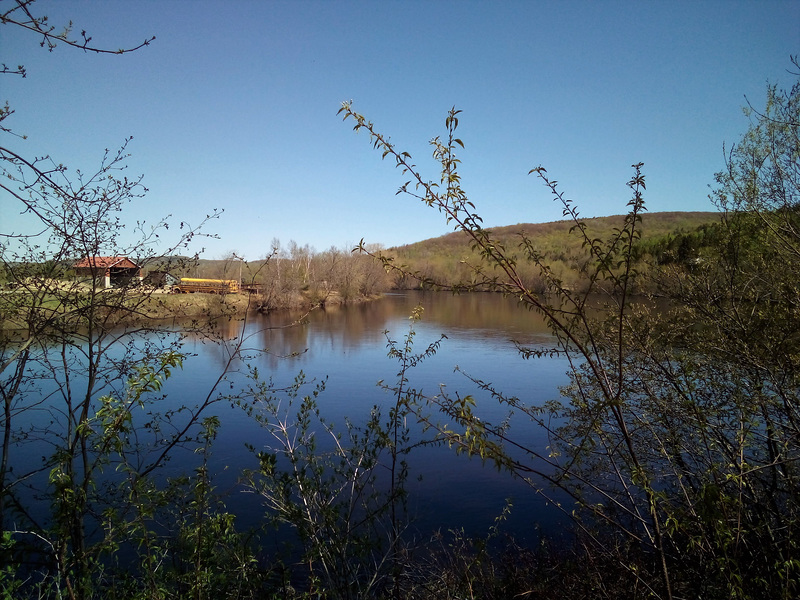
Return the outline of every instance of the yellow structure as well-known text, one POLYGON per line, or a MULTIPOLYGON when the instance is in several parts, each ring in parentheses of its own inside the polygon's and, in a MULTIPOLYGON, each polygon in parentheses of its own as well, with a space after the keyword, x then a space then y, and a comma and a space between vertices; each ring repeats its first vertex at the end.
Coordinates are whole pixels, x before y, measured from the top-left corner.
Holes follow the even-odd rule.
POLYGON ((173 285, 172 288, 173 293, 214 293, 218 294, 239 293, 239 282, 235 280, 204 279, 194 278, 181 278, 180 283, 173 285))

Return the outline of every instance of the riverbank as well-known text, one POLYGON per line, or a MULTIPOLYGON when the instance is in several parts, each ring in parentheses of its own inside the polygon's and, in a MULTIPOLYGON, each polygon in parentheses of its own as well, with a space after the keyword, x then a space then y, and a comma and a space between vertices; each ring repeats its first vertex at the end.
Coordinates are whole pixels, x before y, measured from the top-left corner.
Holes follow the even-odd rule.
POLYGON ((157 319, 183 318, 192 319, 207 318, 211 319, 230 316, 243 316, 251 312, 269 313, 277 311, 300 310, 309 310, 320 307, 327 308, 370 301, 380 298, 380 294, 350 298, 343 298, 337 292, 332 292, 321 298, 317 295, 303 294, 284 295, 279 301, 274 298, 267 299, 257 294, 230 294, 222 295, 206 293, 182 294, 173 294, 156 292, 151 294, 141 306, 140 314, 148 318, 157 319))
MULTIPOLYGON (((307 293, 295 293, 266 298, 259 294, 219 294, 207 293, 175 294, 159 289, 133 289, 129 290, 111 289, 101 291, 93 300, 100 311, 109 311, 115 324, 147 321, 212 320, 220 318, 242 317, 252 312, 269 313, 279 311, 303 311, 321 307, 328 308, 371 301, 380 298, 381 294, 344 298, 335 291, 324 295, 307 293)), ((26 300, 26 291, 3 291, 3 317, 0 321, 0 331, 27 331, 27 315, 32 300, 26 300)), ((58 286, 50 286, 52 299, 37 302, 39 314, 43 311, 53 318, 76 312, 67 306, 77 306, 76 297, 89 296, 90 288, 82 289, 74 285, 64 291, 58 286)))

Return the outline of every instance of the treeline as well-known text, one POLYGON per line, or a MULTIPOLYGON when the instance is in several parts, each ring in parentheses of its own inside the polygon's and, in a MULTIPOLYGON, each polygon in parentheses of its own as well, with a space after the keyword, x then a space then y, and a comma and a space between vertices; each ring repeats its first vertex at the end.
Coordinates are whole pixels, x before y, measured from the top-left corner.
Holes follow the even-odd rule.
POLYGON ((678 266, 691 270, 698 268, 702 264, 714 261, 721 253, 731 260, 741 261, 746 253, 764 251, 763 239, 763 229, 770 226, 771 221, 776 220, 784 224, 781 226, 795 232, 800 230, 800 211, 797 206, 787 206, 776 210, 755 215, 751 213, 721 213, 714 222, 702 224, 692 230, 678 232, 640 241, 637 245, 637 257, 650 259, 655 264, 661 266, 678 266))
MULTIPOLYGON (((381 266, 365 254, 358 253, 347 247, 333 247, 321 252, 306 244, 301 246, 292 240, 285 246, 278 240, 273 240, 270 251, 262 259, 246 261, 231 252, 216 260, 203 259, 177 270, 179 276, 238 280, 257 289, 255 304, 261 311, 350 302, 375 297, 393 286, 392 279, 381 266)), ((380 245, 369 245, 371 252, 380 250, 380 245)))
MULTIPOLYGON (((516 261, 515 270, 527 287, 541 294, 548 291, 547 277, 554 276, 567 287, 576 291, 585 290, 589 284, 591 261, 580 238, 572 234, 574 221, 567 220, 541 224, 521 224, 490 229, 496 243, 516 261), (528 242, 548 264, 551 273, 545 276, 537 264, 524 258, 528 242)), ((395 265, 403 268, 394 271, 393 286, 403 289, 411 289, 437 282, 446 286, 454 286, 468 282, 478 282, 474 268, 480 264, 480 253, 467 233, 459 231, 441 237, 390 249, 383 254, 393 257, 395 265), (417 273, 419 278, 409 277, 408 272, 417 273)), ((714 212, 663 212, 642 214, 640 236, 636 241, 634 253, 640 274, 647 275, 652 266, 682 261, 686 262, 698 255, 704 230, 713 231, 721 216, 714 212)), ((583 219, 591 239, 610 239, 624 224, 624 215, 583 219)), ((654 284, 645 277, 637 281, 637 292, 653 291, 654 284)))
MULTIPOLYGON (((148 259, 146 271, 165 269, 175 276, 237 280, 256 289, 254 306, 265 311, 287 308, 343 303, 374 297, 390 289, 414 289, 434 285, 453 286, 475 281, 474 268, 481 261, 478 252, 470 247, 468 235, 463 232, 454 233, 386 250, 379 244, 366 244, 362 252, 346 246, 319 251, 307 244, 302 246, 291 240, 284 246, 276 239, 262 259, 246 261, 231 251, 217 259, 177 257, 166 259, 148 259), (399 269, 387 269, 368 255, 378 253, 392 257, 399 269)), ((652 268, 665 265, 681 265, 690 269, 709 252, 713 252, 721 236, 720 214, 712 212, 663 212, 643 215, 641 234, 633 250, 639 272, 650 276, 652 268)), ((491 232, 499 244, 513 254, 520 254, 524 239, 532 240, 537 250, 548 262, 553 274, 568 287, 576 291, 586 289, 590 262, 580 242, 571 232, 571 220, 539 224, 521 224, 494 228, 491 232)), ((605 240, 623 225, 624 215, 585 219, 590 236, 605 240)), ((516 266, 517 272, 528 287, 541 293, 547 292, 546 279, 533 261, 520 260, 516 266)), ((40 268, 65 280, 76 277, 71 260, 62 260, 57 266, 51 258, 40 268)), ((654 279, 643 277, 637 283, 637 291, 655 291, 654 279)), ((0 267, 0 282, 11 282, 6 269, 0 267)))
MULTIPOLYGON (((291 240, 286 246, 273 239, 271 251, 261 260, 243 261, 234 251, 216 260, 202 259, 178 269, 183 276, 240 280, 246 284, 256 284, 259 290, 257 305, 263 310, 343 302, 372 297, 390 289, 415 289, 428 286, 455 286, 477 281, 474 266, 480 263, 479 252, 471 247, 467 233, 455 232, 443 236, 385 250, 378 244, 365 245, 363 253, 348 247, 326 249, 320 253, 307 244, 302 246, 291 240), (368 255, 379 253, 393 258, 396 269, 386 269, 368 255)), ((658 266, 678 264, 691 269, 718 242, 721 235, 720 213, 711 212, 662 212, 642 215, 641 236, 637 239, 633 252, 641 278, 637 282, 637 292, 653 292, 657 286, 652 271, 658 266)), ((494 228, 490 231, 499 244, 513 255, 522 255, 523 239, 531 240, 558 279, 571 289, 578 291, 587 288, 590 261, 579 239, 571 233, 573 223, 567 220, 540 224, 521 224, 494 228)), ((624 224, 624 215, 585 219, 589 235, 597 239, 607 239, 624 224)), ((541 293, 548 292, 546 278, 534 262, 522 259, 517 262, 516 271, 528 287, 541 293)))

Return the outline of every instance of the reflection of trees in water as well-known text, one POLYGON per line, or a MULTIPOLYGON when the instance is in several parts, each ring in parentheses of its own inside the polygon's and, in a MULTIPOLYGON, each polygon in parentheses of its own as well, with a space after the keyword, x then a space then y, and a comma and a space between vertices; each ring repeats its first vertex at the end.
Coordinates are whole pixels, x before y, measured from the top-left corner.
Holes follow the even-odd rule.
POLYGON ((519 332, 523 334, 540 333, 550 334, 540 315, 521 311, 515 299, 492 293, 473 293, 454 297, 452 302, 444 302, 439 295, 429 294, 431 301, 430 318, 450 327, 480 330, 491 334, 519 332))
POLYGON ((416 292, 408 295, 406 311, 418 303, 425 307, 424 322, 447 329, 468 329, 492 339, 519 339, 524 342, 545 341, 550 340, 550 332, 540 315, 532 312, 520 311, 516 299, 495 293, 473 293, 454 296, 446 292, 416 292))
POLYGON ((267 353, 259 359, 261 364, 265 363, 272 372, 284 365, 284 357, 295 355, 302 355, 310 345, 308 325, 303 321, 297 322, 301 315, 279 313, 278 315, 268 315, 259 317, 253 320, 248 331, 252 333, 252 341, 248 346, 257 345, 258 349, 267 353))
MULTIPOLYGON (((298 311, 277 311, 266 315, 252 314, 245 324, 245 347, 268 353, 260 361, 264 367, 274 371, 286 366, 284 357, 294 356, 294 364, 300 369, 307 361, 306 353, 313 346, 317 350, 352 351, 383 337, 383 331, 403 331, 411 311, 420 303, 424 308, 423 323, 439 334, 470 329, 470 335, 503 342, 513 339, 526 344, 541 344, 550 341, 550 333, 539 314, 520 311, 515 299, 492 293, 474 293, 455 296, 447 292, 424 292, 409 291, 388 295, 378 300, 348 305, 334 305, 314 310, 308 314, 298 311)), ((184 338, 209 345, 208 355, 220 367, 228 361, 232 346, 242 334, 243 319, 223 318, 215 322, 211 331, 194 329, 187 323, 184 338)))
POLYGON ((242 323, 241 319, 235 318, 224 318, 214 322, 212 331, 222 340, 232 340, 237 338, 241 332, 242 323))
MULTIPOLYGON (((209 361, 213 361, 215 366, 225 368, 232 356, 236 352, 242 330, 243 320, 232 317, 224 317, 211 322, 200 323, 196 321, 190 321, 174 327, 185 344, 189 347, 193 344, 201 344, 207 348, 201 352, 207 356, 209 361)), ((235 363, 240 362, 237 357, 235 363)))
MULTIPOLYGON (((550 334, 539 314, 520 311, 515 299, 492 293, 474 293, 455 296, 447 292, 424 292, 408 291, 386 296, 378 300, 348 305, 334 305, 314 310, 306 315, 300 311, 276 311, 267 315, 251 314, 245 324, 246 348, 267 352, 261 364, 273 371, 285 366, 284 357, 294 356, 298 369, 307 363, 306 353, 312 345, 318 350, 352 351, 383 337, 383 331, 403 331, 408 317, 419 303, 424 307, 423 323, 438 333, 447 333, 456 330, 470 330, 471 334, 502 342, 513 339, 528 344, 540 344, 549 342, 550 334)), ((209 354, 217 365, 222 366, 228 361, 231 348, 242 333, 243 320, 235 318, 222 318, 215 322, 211 331, 194 329, 188 323, 184 332, 186 339, 210 344, 209 354)))
POLYGON ((261 333, 263 347, 282 355, 305 351, 309 344, 308 329, 314 329, 314 342, 348 350, 360 347, 366 339, 373 339, 377 335, 382 336, 384 330, 394 330, 397 322, 405 322, 415 306, 421 304, 425 310, 422 321, 434 329, 468 329, 480 332, 489 337, 505 340, 520 337, 527 341, 549 339, 549 331, 539 315, 520 311, 515 300, 498 294, 477 293, 454 296, 447 292, 410 292, 391 294, 379 300, 357 304, 319 309, 309 314, 304 325, 288 326, 299 316, 291 313, 268 315, 253 321, 252 327, 265 330, 261 333))

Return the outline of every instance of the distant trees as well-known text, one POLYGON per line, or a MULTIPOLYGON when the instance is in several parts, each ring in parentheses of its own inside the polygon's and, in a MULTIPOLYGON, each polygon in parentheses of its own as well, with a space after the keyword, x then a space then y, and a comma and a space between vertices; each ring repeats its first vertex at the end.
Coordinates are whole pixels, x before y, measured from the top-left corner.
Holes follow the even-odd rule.
POLYGON ((800 219, 798 215, 800 83, 787 91, 769 87, 765 111, 750 110, 751 130, 729 152, 727 168, 718 175, 714 198, 722 210, 722 219, 703 240, 702 261, 687 250, 683 260, 650 272, 671 303, 668 310, 655 310, 631 297, 636 288, 645 184, 641 163, 633 165, 628 212, 621 226, 604 239, 592 236, 572 203, 541 166, 532 170, 561 206, 584 250, 582 288, 568 286, 532 237, 523 234, 510 246, 486 229, 460 184, 457 131, 459 111, 452 109, 445 120, 446 134, 431 141, 433 156, 441 164, 441 176, 434 182, 418 173, 410 155, 397 148, 347 102, 340 111, 406 176, 400 191, 438 209, 450 224, 467 235, 474 251, 470 277, 453 283, 407 269, 394 255, 369 252, 387 268, 431 286, 458 291, 489 289, 517 297, 522 307, 543 314, 556 340, 554 347, 518 347, 524 357, 532 359, 556 353, 570 360, 572 382, 559 402, 533 407, 520 398, 507 396, 491 382, 476 381, 486 397, 459 396, 444 390, 427 401, 440 410, 441 420, 424 420, 457 448, 495 463, 546 496, 555 487, 571 499, 561 506, 573 519, 585 549, 577 592, 631 597, 790 598, 800 592, 800 473, 797 468, 800 457, 800 330, 800 219), (531 419, 548 432, 551 442, 545 453, 514 436, 513 418, 531 419), (495 422, 482 418, 481 406, 488 400, 506 405, 513 419, 495 422), (533 268, 543 286, 532 286, 524 272, 533 268))
POLYGON ((382 267, 367 256, 351 252, 349 248, 332 247, 319 253, 308 245, 301 246, 292 240, 284 248, 276 238, 271 245, 271 250, 261 260, 249 261, 240 260, 237 267, 230 254, 214 264, 204 275, 210 277, 239 278, 236 269, 242 268, 242 281, 246 284, 255 284, 259 290, 255 304, 265 311, 283 308, 293 308, 335 304, 367 298, 380 294, 391 286, 391 280, 382 267))
MULTIPOLYGON (((635 248, 636 268, 641 275, 636 282, 638 292, 655 292, 658 288, 648 275, 654 266, 676 262, 691 266, 698 258, 716 230, 715 225, 719 219, 715 212, 696 213, 658 213, 642 215, 641 237, 635 248)), ((568 220, 542 224, 521 224, 492 229, 496 239, 509 247, 515 247, 521 235, 536 239, 537 247, 553 272, 565 286, 577 291, 585 285, 588 263, 580 240, 568 233, 572 225, 568 220)), ((405 264, 406 270, 419 274, 424 279, 450 285, 471 280, 470 263, 479 260, 478 251, 470 246, 469 237, 460 230, 441 237, 391 249, 395 264, 405 264)), ((594 238, 606 238, 623 223, 623 216, 598 217, 584 220, 590 236, 594 238)), ((527 262, 517 264, 518 273, 528 288, 543 292, 547 283, 541 278, 535 265, 527 262)), ((402 289, 415 288, 421 285, 419 280, 407 276, 401 271, 393 271, 394 285, 402 289)))

